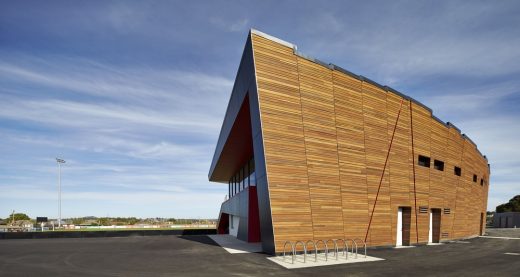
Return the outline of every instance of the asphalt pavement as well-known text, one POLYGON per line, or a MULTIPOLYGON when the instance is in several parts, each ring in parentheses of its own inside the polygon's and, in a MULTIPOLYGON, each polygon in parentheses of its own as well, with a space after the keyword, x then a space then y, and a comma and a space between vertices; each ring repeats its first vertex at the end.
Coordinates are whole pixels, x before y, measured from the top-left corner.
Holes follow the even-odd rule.
POLYGON ((217 245, 208 236, 140 236, 115 238, 111 237, 95 238, 35 239, 0 240, 0 276, 229 276, 519 276, 520 268, 520 256, 513 253, 520 253, 520 240, 514 240, 479 238, 439 245, 399 249, 390 248, 369 250, 368 255, 386 259, 382 261, 288 270, 266 259, 268 255, 259 253, 231 254, 217 245))

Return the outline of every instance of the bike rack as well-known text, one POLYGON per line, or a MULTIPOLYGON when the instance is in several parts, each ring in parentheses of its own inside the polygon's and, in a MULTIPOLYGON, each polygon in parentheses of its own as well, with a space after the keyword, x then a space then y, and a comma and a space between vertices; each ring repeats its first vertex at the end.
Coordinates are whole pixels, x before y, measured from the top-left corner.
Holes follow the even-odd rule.
POLYGON ((286 253, 286 247, 288 243, 291 247, 292 255, 292 262, 290 263, 294 264, 295 254, 295 249, 294 244, 293 244, 289 241, 285 241, 284 245, 283 256, 283 261, 285 261, 286 253))
POLYGON ((334 255, 337 261, 338 259, 338 249, 336 241, 336 239, 329 239, 325 242, 326 246, 330 240, 331 241, 334 243, 334 255))
POLYGON ((343 248, 342 252, 346 260, 348 260, 349 252, 349 247, 348 242, 352 242, 351 247, 352 251, 356 259, 358 254, 358 242, 363 243, 364 247, 364 258, 368 257, 367 256, 367 249, 366 242, 358 238, 352 239, 347 238, 343 239, 339 239, 315 240, 309 240, 306 242, 300 241, 296 241, 294 244, 290 241, 285 241, 283 248, 283 261, 287 260, 286 259, 287 251, 287 245, 291 246, 290 247, 291 255, 291 263, 294 264, 297 259, 296 253, 296 249, 299 245, 303 245, 303 252, 304 256, 303 261, 306 264, 307 258, 308 247, 309 243, 314 247, 314 262, 318 261, 319 246, 320 242, 324 245, 325 261, 329 261, 328 260, 329 249, 328 244, 332 240, 333 244, 334 255, 337 261, 339 258, 339 252, 338 243, 339 241, 343 242, 343 248))
POLYGON ((310 241, 314 247, 315 260, 313 261, 317 262, 317 248, 316 243, 312 240, 308 240, 305 245, 306 247, 309 243, 310 241))
MULTIPOLYGON (((355 253, 355 257, 357 260, 357 255, 358 249, 356 241, 353 239, 348 239, 347 237, 346 241, 350 241, 352 242, 351 246, 352 244, 352 251, 354 255, 355 253), (355 246, 355 250, 354 248, 355 246)), ((348 253, 347 254, 348 256, 348 253)))
POLYGON ((341 239, 337 239, 337 241, 342 241, 343 243, 343 250, 342 252, 344 256, 346 256, 347 261, 348 259, 348 245, 345 240, 340 238, 341 239))
POLYGON ((327 262, 328 260, 328 247, 326 243, 322 240, 317 240, 315 244, 317 245, 315 246, 318 246, 320 241, 321 242, 324 244, 325 248, 325 257, 327 262))
MULTIPOLYGON (((364 258, 368 257, 367 256, 366 243, 366 242, 360 239, 357 238, 353 240, 355 241, 359 241, 363 243, 364 245, 364 258)), ((356 250, 356 254, 357 256, 357 252, 356 250)))
POLYGON ((299 243, 300 244, 303 246, 304 252, 304 263, 306 263, 306 259, 307 251, 306 244, 305 244, 301 241, 296 241, 296 243, 294 245, 295 250, 299 243))

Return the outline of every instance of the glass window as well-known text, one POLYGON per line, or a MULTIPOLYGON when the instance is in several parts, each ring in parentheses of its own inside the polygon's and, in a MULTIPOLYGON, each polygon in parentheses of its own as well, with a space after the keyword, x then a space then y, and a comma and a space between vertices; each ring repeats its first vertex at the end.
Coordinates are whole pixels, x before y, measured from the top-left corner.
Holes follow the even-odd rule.
POLYGON ((444 171, 444 162, 439 160, 434 160, 434 168, 440 171, 444 171))
POLYGON ((431 162, 430 158, 425 156, 419 155, 418 158, 418 163, 420 166, 429 167, 430 167, 430 160, 431 162))
POLYGON ((256 186, 256 176, 255 169, 254 158, 250 160, 249 165, 250 172, 249 179, 249 185, 252 186, 256 186))
POLYGON ((242 172, 240 169, 237 173, 238 178, 237 178, 239 189, 239 191, 242 191, 242 172))
POLYGON ((461 176, 461 168, 456 166, 454 168, 454 174, 458 176, 461 176))
POLYGON ((234 190, 234 195, 236 195, 237 191, 237 189, 236 176, 234 176, 234 180, 233 184, 234 190))

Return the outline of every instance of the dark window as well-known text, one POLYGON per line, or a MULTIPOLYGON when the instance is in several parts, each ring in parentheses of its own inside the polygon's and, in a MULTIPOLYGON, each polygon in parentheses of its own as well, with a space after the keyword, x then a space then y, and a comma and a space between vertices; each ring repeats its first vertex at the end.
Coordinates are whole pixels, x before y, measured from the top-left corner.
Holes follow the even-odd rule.
POLYGON ((480 185, 483 186, 484 184, 484 179, 481 179, 480 185))
POLYGON ((461 176, 461 168, 456 166, 454 168, 454 174, 458 176, 461 176))
POLYGON ((250 160, 249 165, 249 173, 250 171, 249 180, 249 186, 256 186, 256 180, 254 158, 250 160))
POLYGON ((477 179, 477 175, 474 174, 473 177, 473 182, 477 182, 478 177, 477 179))
POLYGON ((434 168, 441 171, 444 171, 444 163, 443 161, 435 160, 434 161, 434 168))
POLYGON ((430 165, 430 160, 431 162, 430 158, 425 156, 419 155, 418 160, 418 164, 421 166, 428 167, 429 169, 430 165))
POLYGON ((236 176, 234 176, 233 179, 233 195, 236 195, 237 191, 237 189, 236 176))
POLYGON ((242 171, 241 177, 242 175, 242 182, 241 180, 242 186, 242 188, 245 189, 246 185, 246 181, 247 183, 246 179, 247 177, 245 173, 246 173, 246 169, 245 166, 244 166, 241 171, 242 171))

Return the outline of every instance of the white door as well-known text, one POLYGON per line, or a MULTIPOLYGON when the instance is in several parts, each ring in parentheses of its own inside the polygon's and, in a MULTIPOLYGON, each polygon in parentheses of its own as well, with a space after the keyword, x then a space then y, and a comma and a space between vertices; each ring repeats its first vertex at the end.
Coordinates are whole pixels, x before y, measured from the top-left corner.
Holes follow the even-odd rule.
POLYGON ((429 228, 429 234, 428 243, 432 243, 433 242, 432 237, 433 237, 432 230, 432 226, 433 218, 431 210, 430 209, 429 228))
POLYGON ((402 221, 402 208, 398 208, 397 223, 397 233, 396 242, 396 246, 402 246, 402 230, 403 226, 402 221))

